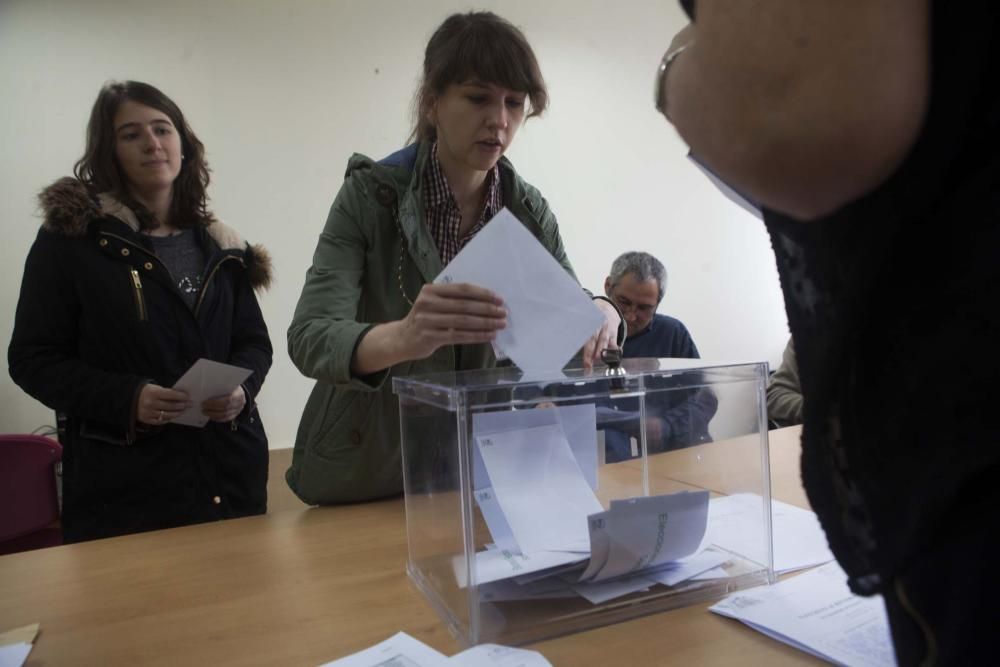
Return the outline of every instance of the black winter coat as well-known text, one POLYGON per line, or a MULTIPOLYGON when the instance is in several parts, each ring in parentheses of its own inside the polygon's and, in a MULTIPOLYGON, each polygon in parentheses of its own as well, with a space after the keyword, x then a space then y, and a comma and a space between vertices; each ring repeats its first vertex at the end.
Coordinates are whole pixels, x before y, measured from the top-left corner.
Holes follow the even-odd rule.
POLYGON ((186 303, 139 227, 133 212, 105 195, 93 197, 80 182, 66 177, 41 194, 45 220, 28 255, 8 357, 11 376, 26 392, 60 414, 63 457, 63 532, 69 542, 266 512, 267 442, 254 400, 271 365, 272 348, 254 290, 270 283, 270 262, 263 249, 247 245, 233 230, 218 222, 194 229, 207 259, 201 294, 193 311, 186 303), (149 428, 135 423, 135 406, 142 387, 149 382, 169 387, 200 357, 253 370, 244 384, 248 407, 231 423, 209 422, 203 429, 173 424, 149 428))

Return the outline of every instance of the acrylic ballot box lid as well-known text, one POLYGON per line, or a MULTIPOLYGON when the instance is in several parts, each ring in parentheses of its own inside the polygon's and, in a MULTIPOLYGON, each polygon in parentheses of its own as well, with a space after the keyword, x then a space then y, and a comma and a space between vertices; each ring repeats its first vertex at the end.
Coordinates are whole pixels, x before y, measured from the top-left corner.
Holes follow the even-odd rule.
POLYGON ((685 359, 626 359, 618 369, 523 372, 513 367, 395 378, 392 384, 399 399, 410 578, 459 640, 469 644, 488 642, 520 644, 721 597, 734 590, 774 582, 765 397, 767 363, 722 363, 685 359))

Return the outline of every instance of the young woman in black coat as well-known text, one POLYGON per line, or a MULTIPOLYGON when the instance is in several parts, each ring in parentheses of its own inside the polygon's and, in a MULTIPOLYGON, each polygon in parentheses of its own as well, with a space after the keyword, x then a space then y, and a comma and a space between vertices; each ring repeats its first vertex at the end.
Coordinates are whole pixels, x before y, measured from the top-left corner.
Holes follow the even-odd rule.
POLYGON ((75 178, 62 178, 39 196, 45 218, 27 259, 9 352, 10 377, 28 393, 58 413, 63 446, 63 532, 68 542, 261 513, 266 510, 267 440, 254 401, 271 364, 272 348, 254 290, 268 286, 271 262, 261 247, 248 245, 234 230, 216 220, 206 206, 207 167, 202 145, 187 124, 178 106, 149 84, 129 81, 105 85, 95 102, 88 127, 85 154, 74 167, 75 178), (169 388, 200 357, 250 369, 253 374, 230 394, 209 399, 198 407, 211 420, 202 428, 171 423, 190 405, 188 394, 169 388))

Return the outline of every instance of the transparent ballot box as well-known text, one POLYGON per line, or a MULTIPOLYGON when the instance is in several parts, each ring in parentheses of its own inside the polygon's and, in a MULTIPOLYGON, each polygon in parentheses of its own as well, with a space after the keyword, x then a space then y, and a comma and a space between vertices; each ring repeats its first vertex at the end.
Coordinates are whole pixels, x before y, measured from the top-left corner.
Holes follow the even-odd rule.
POLYGON ((393 379, 399 400, 404 474, 409 576, 461 642, 520 644, 721 597, 735 590, 773 582, 770 497, 765 398, 766 363, 715 365, 699 359, 626 359, 619 368, 525 374, 514 367, 393 379))

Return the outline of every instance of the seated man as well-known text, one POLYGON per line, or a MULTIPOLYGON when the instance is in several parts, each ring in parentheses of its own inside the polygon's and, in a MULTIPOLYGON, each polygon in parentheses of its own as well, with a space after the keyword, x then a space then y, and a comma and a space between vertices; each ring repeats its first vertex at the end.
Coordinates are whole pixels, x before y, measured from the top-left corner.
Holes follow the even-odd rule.
POLYGON ((627 325, 627 336, 623 349, 624 358, 643 357, 699 358, 699 353, 685 325, 677 319, 656 312, 665 292, 666 272, 664 265, 652 255, 644 252, 633 251, 622 254, 613 262, 610 275, 605 279, 605 293, 620 309, 627 325))
MULTIPOLYGON (((677 319, 656 312, 665 292, 666 270, 661 262, 647 252, 625 252, 615 260, 605 283, 605 294, 620 308, 627 325, 627 337, 623 347, 623 357, 682 358, 699 358, 699 353, 685 325, 677 319)), ((646 435, 649 454, 711 441, 707 426, 717 410, 718 403, 715 394, 708 388, 694 389, 681 389, 651 393, 646 398, 646 435)), ((639 456, 637 435, 609 429, 606 433, 606 461, 611 462, 639 456)), ((617 405, 616 409, 638 409, 638 405, 631 406, 617 405)))
POLYGON ((768 418, 775 426, 782 427, 801 424, 803 420, 803 399, 800 384, 798 367, 792 340, 790 338, 783 353, 782 364, 770 379, 766 390, 768 418))

